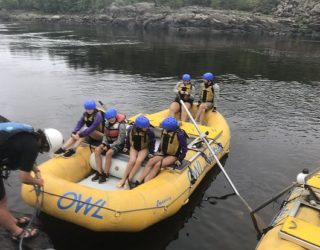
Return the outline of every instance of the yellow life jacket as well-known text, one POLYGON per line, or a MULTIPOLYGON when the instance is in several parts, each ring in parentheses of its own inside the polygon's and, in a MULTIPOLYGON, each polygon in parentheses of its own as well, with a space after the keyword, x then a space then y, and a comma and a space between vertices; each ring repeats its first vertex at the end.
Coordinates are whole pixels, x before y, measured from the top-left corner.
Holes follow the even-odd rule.
POLYGON ((102 116, 102 121, 96 129, 97 130, 101 132, 105 131, 104 130, 105 119, 104 116, 104 111, 96 109, 95 109, 93 113, 91 114, 90 114, 86 112, 84 112, 83 117, 84 121, 86 126, 89 127, 91 126, 95 118, 97 113, 100 112, 102 116))
POLYGON ((162 132, 160 144, 160 153, 164 154, 165 155, 178 156, 181 149, 177 133, 180 130, 172 131, 163 130, 162 132))
POLYGON ((190 97, 192 89, 192 85, 191 83, 187 84, 184 84, 184 82, 180 82, 178 86, 178 91, 180 95, 184 95, 186 94, 181 94, 181 91, 187 92, 189 95, 190 97))
POLYGON ((148 147, 149 143, 149 139, 147 133, 147 131, 144 131, 140 129, 133 127, 130 132, 129 138, 130 142, 130 147, 132 147, 138 151, 139 151, 148 147))
POLYGON ((214 91, 213 86, 211 83, 207 88, 206 86, 203 82, 202 87, 202 89, 200 99, 200 101, 204 103, 205 102, 213 102, 214 100, 214 91))

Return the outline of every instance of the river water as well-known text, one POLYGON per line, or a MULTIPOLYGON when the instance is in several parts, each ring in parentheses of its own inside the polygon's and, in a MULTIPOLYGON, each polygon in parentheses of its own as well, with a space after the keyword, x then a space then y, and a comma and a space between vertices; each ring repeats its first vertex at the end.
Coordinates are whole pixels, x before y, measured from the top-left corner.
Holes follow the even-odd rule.
MULTIPOLYGON (((320 130, 320 41, 303 39, 228 36, 204 37, 175 37, 157 33, 151 35, 110 29, 106 27, 6 23, 0 25, 0 79, 1 87, 0 98, 1 114, 12 120, 31 124, 35 127, 53 127, 59 129, 67 138, 82 111, 82 104, 85 99, 92 98, 103 101, 108 107, 112 106, 129 116, 139 112, 152 113, 167 107, 174 97, 172 89, 181 75, 188 71, 198 85, 202 73, 209 71, 215 72, 221 91, 219 110, 228 120, 232 133, 231 150, 224 166, 241 194, 253 208, 291 183, 302 168, 314 169, 319 166, 320 130)), ((233 191, 221 173, 216 177, 212 171, 188 204, 175 216, 139 234, 110 233, 96 234, 43 215, 44 229, 49 235, 56 249, 105 249, 114 245, 121 249, 254 249, 257 242, 256 235, 246 208, 236 195, 229 195, 233 191)), ((7 186, 10 207, 13 211, 32 213, 31 209, 20 200, 18 183, 15 172, 8 181, 12 187, 7 186)), ((275 203, 258 214, 269 222, 279 204, 275 203)))

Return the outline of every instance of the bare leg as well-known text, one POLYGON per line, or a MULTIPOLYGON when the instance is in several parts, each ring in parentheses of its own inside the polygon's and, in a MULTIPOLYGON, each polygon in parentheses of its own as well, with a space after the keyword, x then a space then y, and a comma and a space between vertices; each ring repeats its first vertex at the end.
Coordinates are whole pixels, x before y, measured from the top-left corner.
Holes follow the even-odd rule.
POLYGON ((195 118, 194 118, 196 122, 199 118, 201 113, 202 108, 200 106, 202 105, 200 105, 197 110, 195 118))
POLYGON ((4 226, 5 229, 9 231, 12 235, 18 235, 22 232, 22 228, 18 227, 16 224, 16 220, 12 215, 8 209, 7 205, 7 201, 6 197, 1 200, 0 201, 0 225, 4 226))
POLYGON ((94 152, 95 154, 95 158, 97 171, 101 174, 102 174, 102 165, 101 154, 103 150, 103 146, 102 144, 100 145, 97 147, 96 147, 94 152))
POLYGON ((154 156, 154 157, 150 159, 147 163, 147 164, 144 169, 143 173, 141 175, 138 179, 138 180, 141 184, 142 182, 149 173, 151 169, 154 165, 155 164, 159 161, 161 161, 163 158, 163 156, 154 156))
POLYGON ((166 157, 162 159, 162 164, 161 161, 157 162, 154 166, 149 175, 145 178, 145 182, 146 182, 152 179, 157 175, 160 170, 161 167, 165 167, 174 164, 177 159, 177 157, 173 156, 166 156, 166 157))
MULTIPOLYGON (((185 121, 183 122, 187 121, 188 115, 185 109, 183 108, 185 107, 182 107, 181 114, 181 121, 185 121)), ((191 107, 191 104, 187 102, 185 102, 185 105, 188 109, 189 111, 191 107)))
POLYGON ((175 115, 179 112, 180 108, 180 107, 179 103, 175 102, 171 103, 171 104, 169 108, 169 112, 170 111, 169 115, 175 117, 175 115))
POLYGON ((138 151, 136 150, 132 147, 130 149, 130 158, 125 171, 124 175, 117 186, 118 188, 119 186, 119 188, 123 186, 136 161, 138 155, 138 151))
POLYGON ((100 141, 98 140, 102 141, 103 135, 103 133, 97 130, 94 130, 90 135, 90 137, 94 139, 100 141))
POLYGON ((63 149, 67 150, 77 141, 75 140, 74 140, 71 136, 62 147, 63 149))
POLYGON ((204 104, 201 104, 199 108, 200 112, 200 123, 202 124, 204 123, 206 108, 207 110, 207 104, 203 103, 204 104))
POLYGON ((83 142, 85 138, 80 138, 79 140, 75 141, 74 146, 75 149, 83 142))
POLYGON ((144 149, 138 152, 138 155, 136 160, 134 166, 129 175, 129 181, 131 181, 132 180, 139 169, 141 167, 142 163, 147 156, 148 154, 148 148, 144 149))
POLYGON ((107 174, 108 176, 110 169, 111 165, 112 157, 114 153, 112 149, 109 149, 106 154, 105 159, 105 166, 104 170, 105 174, 107 174))

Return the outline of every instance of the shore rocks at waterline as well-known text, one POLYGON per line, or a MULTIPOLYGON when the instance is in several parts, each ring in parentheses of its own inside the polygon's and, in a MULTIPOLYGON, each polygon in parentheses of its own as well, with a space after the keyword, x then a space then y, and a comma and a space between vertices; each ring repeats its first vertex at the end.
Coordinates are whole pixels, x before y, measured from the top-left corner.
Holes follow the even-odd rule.
MULTIPOLYGON (((162 31, 175 34, 190 35, 204 34, 208 35, 223 34, 252 34, 285 35, 298 34, 316 36, 320 36, 319 23, 316 19, 306 25, 306 19, 299 22, 294 15, 288 15, 290 8, 286 5, 282 5, 277 8, 275 16, 270 16, 254 13, 226 10, 217 10, 195 6, 191 6, 178 9, 171 9, 168 7, 156 7, 151 3, 138 3, 127 6, 118 6, 114 5, 101 11, 97 14, 47 14, 31 12, 7 12, 2 10, 0 14, 0 18, 7 20, 24 21, 31 21, 73 23, 98 24, 108 25, 119 28, 122 27, 128 29, 140 29, 146 32, 157 32, 162 31)), ((318 8, 316 4, 310 11, 317 14, 318 8)))

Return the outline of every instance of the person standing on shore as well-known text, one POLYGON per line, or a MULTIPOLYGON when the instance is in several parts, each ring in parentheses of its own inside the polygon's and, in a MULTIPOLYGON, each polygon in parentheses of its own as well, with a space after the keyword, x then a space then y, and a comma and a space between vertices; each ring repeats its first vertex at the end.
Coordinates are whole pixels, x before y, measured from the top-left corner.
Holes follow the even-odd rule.
POLYGON ((32 126, 21 123, 11 122, 3 116, 0 116, 0 186, 0 225, 10 232, 13 240, 19 240, 22 238, 29 238, 36 237, 39 233, 38 229, 30 227, 26 229, 21 228, 30 222, 30 218, 26 217, 16 218, 10 212, 7 205, 7 199, 3 180, 7 179, 10 171, 19 169, 19 178, 22 183, 29 185, 43 186, 44 182, 41 176, 39 168, 34 164, 39 153, 49 152, 53 152, 59 148, 63 142, 63 136, 58 130, 50 128, 43 130, 39 129, 35 131, 32 126), (30 174, 34 171, 34 175, 30 174))

